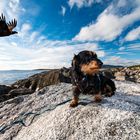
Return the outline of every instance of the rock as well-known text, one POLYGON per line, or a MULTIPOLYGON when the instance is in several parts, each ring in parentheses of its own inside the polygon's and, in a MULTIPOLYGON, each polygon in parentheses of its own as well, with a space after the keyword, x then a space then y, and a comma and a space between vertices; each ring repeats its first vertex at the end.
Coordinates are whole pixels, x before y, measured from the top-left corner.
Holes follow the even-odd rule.
POLYGON ((10 86, 0 85, 0 102, 2 102, 8 100, 17 96, 29 94, 31 94, 35 91, 37 91, 47 86, 57 84, 61 82, 70 83, 71 83, 71 81, 70 74, 71 70, 64 67, 62 69, 56 70, 52 70, 36 74, 26 79, 20 80, 14 83, 10 86))
POLYGON ((0 96, 4 94, 7 94, 12 88, 9 86, 4 85, 0 85, 0 96))
POLYGON ((104 139, 109 140, 123 140, 127 139, 132 140, 138 140, 140 137, 140 128, 139 130, 140 122, 140 91, 140 84, 129 82, 115 81, 116 86, 117 90, 115 95, 109 98, 104 98, 101 103, 97 103, 93 102, 93 97, 89 95, 85 96, 80 96, 80 102, 77 108, 69 108, 70 101, 72 97, 72 84, 62 83, 55 85, 48 86, 38 91, 33 94, 23 95, 19 96, 1 103, 0 104, 0 139, 3 140, 13 139, 14 140, 30 140, 32 139, 37 140, 41 139, 42 140, 58 140, 62 139, 67 140, 79 140, 92 140, 96 139, 100 140, 104 139))
POLYGON ((30 89, 26 88, 17 88, 19 89, 14 89, 12 90, 7 94, 9 98, 13 98, 17 96, 22 95, 32 94, 34 91, 30 89))
POLYGON ((124 80, 136 82, 140 82, 140 66, 139 65, 137 66, 128 67, 122 68, 113 68, 108 70, 111 70, 114 75, 115 76, 117 80, 123 80, 124 82, 124 80))
MULTIPOLYGON (((50 85, 58 84, 62 82, 69 83, 71 83, 71 68, 67 68, 63 67, 62 69, 52 70, 36 74, 26 79, 20 80, 14 83, 10 86, 0 85, 0 102, 10 99, 17 96, 26 94, 30 94, 43 88, 50 85), (15 93, 12 93, 14 94, 9 93, 13 88, 15 93), (26 90, 24 93, 24 89, 26 90), (18 93, 16 92, 17 90, 18 92, 18 93), (21 91, 22 89, 22 93, 21 91)), ((138 69, 132 69, 126 67, 124 68, 119 68, 105 69, 101 70, 106 77, 113 79, 116 77, 116 80, 126 81, 125 80, 136 82, 140 82, 140 70, 138 69)))
POLYGON ((117 72, 113 75, 115 75, 115 79, 121 81, 125 81, 127 77, 126 78, 126 73, 124 72, 117 72))
POLYGON ((10 90, 14 89, 10 86, 2 85, 0 85, 0 102, 7 100, 6 99, 7 94, 11 91, 10 90))
POLYGON ((140 66, 139 65, 137 66, 127 67, 119 68, 115 68, 105 69, 105 71, 110 72, 111 71, 114 76, 115 76, 117 80, 124 80, 122 81, 127 80, 128 81, 139 82, 140 80, 140 66))
POLYGON ((70 83, 71 83, 71 81, 69 73, 70 73, 69 70, 70 69, 65 68, 61 68, 63 69, 53 70, 48 71, 33 75, 26 79, 20 80, 12 84, 12 87, 21 88, 28 88, 34 91, 36 91, 42 89, 44 87, 51 85, 57 84, 61 82, 70 83))
POLYGON ((10 99, 21 95, 32 94, 34 91, 30 89, 26 88, 20 88, 16 89, 13 89, 9 91, 9 93, 1 95, 0 98, 0 102, 3 102, 10 99))

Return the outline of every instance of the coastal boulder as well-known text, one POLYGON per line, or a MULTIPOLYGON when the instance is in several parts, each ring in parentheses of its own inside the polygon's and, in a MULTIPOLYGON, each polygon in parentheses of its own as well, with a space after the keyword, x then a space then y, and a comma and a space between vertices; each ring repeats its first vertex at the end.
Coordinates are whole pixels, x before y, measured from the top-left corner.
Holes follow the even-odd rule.
POLYGON ((6 94, 13 88, 11 86, 1 85, 0 86, 0 96, 4 94, 6 94))
POLYGON ((70 69, 64 67, 61 69, 47 71, 33 75, 26 79, 20 80, 14 83, 10 86, 2 85, 0 85, 0 102, 2 102, 18 96, 23 95, 31 94, 47 86, 52 85, 58 84, 62 82, 69 83, 71 83, 70 73, 70 69))
POLYGON ((61 82, 70 83, 71 83, 70 72, 70 70, 66 68, 62 68, 62 69, 53 70, 47 71, 37 74, 34 75, 29 77, 29 78, 21 80, 18 81, 12 84, 12 87, 21 88, 28 88, 34 91, 40 90, 41 89, 47 86, 57 84, 61 82))
POLYGON ((30 89, 26 88, 17 88, 19 89, 14 89, 10 91, 7 95, 8 98, 9 96, 9 100, 11 98, 17 97, 15 96, 23 95, 32 94, 34 91, 30 89))
POLYGON ((12 98, 22 95, 32 94, 34 91, 30 89, 26 88, 19 88, 17 89, 12 89, 6 94, 4 94, 0 95, 0 102, 3 102, 12 98))
POLYGON ((134 66, 133 66, 121 68, 116 68, 110 69, 114 74, 114 75, 116 79, 117 80, 121 80, 122 81, 126 80, 129 81, 136 82, 140 83, 140 66, 138 65, 134 66))
POLYGON ((115 79, 121 81, 125 81, 127 77, 126 72, 119 72, 121 71, 117 72, 113 75, 115 75, 115 79))
POLYGON ((12 89, 12 87, 11 86, 1 85, 0 86, 0 102, 2 102, 6 100, 7 99, 7 95, 12 89))

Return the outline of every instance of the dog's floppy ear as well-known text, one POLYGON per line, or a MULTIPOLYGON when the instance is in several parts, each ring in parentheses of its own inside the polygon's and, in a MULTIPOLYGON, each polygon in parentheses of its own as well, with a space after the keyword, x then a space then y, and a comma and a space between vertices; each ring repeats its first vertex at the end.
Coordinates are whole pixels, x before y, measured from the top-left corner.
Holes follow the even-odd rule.
POLYGON ((93 55, 96 59, 97 58, 97 54, 93 51, 92 52, 92 57, 93 55))
POLYGON ((78 65, 79 61, 79 56, 74 54, 73 60, 72 61, 72 65, 71 63, 72 67, 76 68, 75 67, 78 65))

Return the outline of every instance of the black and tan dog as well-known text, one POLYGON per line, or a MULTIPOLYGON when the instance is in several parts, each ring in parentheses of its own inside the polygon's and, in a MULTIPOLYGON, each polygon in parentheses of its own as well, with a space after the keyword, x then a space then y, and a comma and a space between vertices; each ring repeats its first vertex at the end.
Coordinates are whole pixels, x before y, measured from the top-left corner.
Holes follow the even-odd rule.
POLYGON ((94 52, 85 50, 85 51, 80 52, 78 55, 75 55, 72 61, 72 78, 71 76, 73 87, 73 96, 74 96, 71 102, 70 107, 76 107, 78 104, 79 97, 80 93, 86 94, 90 94, 94 95, 94 98, 96 102, 100 102, 102 99, 102 95, 109 96, 115 95, 114 94, 114 92, 116 89, 114 82, 110 79, 106 77, 101 73, 99 71, 103 64, 101 60, 97 58, 97 54, 94 52))

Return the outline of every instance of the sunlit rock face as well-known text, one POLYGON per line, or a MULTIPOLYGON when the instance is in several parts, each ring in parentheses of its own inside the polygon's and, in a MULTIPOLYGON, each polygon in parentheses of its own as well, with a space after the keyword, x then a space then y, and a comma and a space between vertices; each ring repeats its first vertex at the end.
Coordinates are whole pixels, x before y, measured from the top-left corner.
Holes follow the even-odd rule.
POLYGON ((140 107, 139 109, 140 103, 140 84, 131 82, 114 81, 117 88, 116 93, 113 97, 104 98, 101 103, 94 103, 92 96, 80 96, 80 101, 79 105, 75 108, 70 108, 69 106, 72 96, 72 84, 62 83, 45 87, 44 88, 29 95, 22 95, 6 101, 1 103, 0 104, 0 119, 1 117, 0 126, 0 138, 3 140, 7 139, 22 140, 32 139, 36 140, 40 139, 44 140, 67 139, 65 140, 78 139, 82 140, 95 139, 108 139, 106 140, 114 139, 118 139, 122 140, 127 139, 134 140, 140 138, 139 128, 140 124, 140 107))

